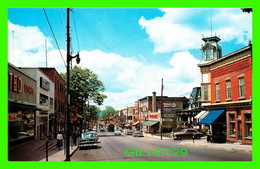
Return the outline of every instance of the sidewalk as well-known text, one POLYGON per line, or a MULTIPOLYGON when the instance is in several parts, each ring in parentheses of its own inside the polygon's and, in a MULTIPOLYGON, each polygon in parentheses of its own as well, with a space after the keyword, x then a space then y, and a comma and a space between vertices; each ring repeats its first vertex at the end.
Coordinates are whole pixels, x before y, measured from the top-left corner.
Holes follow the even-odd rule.
MULTIPOLYGON (((252 153, 252 145, 243 145, 239 143, 209 143, 206 141, 206 137, 202 137, 201 139, 196 139, 195 138, 194 143, 192 139, 186 140, 173 140, 175 142, 179 144, 185 145, 198 146, 206 148, 208 148, 220 150, 226 151, 239 152, 248 153, 252 153)), ((144 136, 148 138, 152 138, 159 139, 161 138, 160 136, 156 136, 149 134, 145 134, 144 136)), ((173 139, 168 137, 164 137, 161 139, 166 140, 171 140, 173 139)))
MULTIPOLYGON (((11 161, 46 161, 46 144, 45 140, 32 140, 21 144, 10 147, 8 151, 8 160, 11 161)), ((63 147, 60 151, 56 145, 56 141, 55 139, 53 140, 49 140, 48 149, 48 161, 64 161, 66 158, 66 153, 63 147)), ((77 146, 70 146, 70 152, 71 156, 77 149, 77 146)))

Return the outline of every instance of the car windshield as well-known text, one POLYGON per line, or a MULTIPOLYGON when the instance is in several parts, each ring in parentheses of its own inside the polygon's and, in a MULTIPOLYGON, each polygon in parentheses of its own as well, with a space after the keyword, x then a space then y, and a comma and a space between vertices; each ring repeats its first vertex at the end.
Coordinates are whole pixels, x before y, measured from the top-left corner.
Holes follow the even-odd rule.
POLYGON ((82 138, 95 137, 95 134, 93 133, 83 133, 82 136, 82 138))

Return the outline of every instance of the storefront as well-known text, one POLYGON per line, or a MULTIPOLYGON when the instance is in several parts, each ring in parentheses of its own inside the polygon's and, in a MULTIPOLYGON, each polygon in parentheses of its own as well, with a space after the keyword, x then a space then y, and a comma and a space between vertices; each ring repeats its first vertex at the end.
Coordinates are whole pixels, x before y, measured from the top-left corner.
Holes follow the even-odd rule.
POLYGON ((36 81, 28 75, 13 65, 9 63, 8 66, 8 136, 9 146, 13 145, 18 144, 22 142, 34 139, 35 135, 35 123, 36 101, 36 81))

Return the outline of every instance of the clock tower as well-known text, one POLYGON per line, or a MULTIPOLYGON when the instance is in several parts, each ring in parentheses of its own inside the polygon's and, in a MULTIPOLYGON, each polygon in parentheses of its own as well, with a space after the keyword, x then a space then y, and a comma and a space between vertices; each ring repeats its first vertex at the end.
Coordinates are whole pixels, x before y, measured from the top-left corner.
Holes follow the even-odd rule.
POLYGON ((208 62, 218 59, 222 57, 222 51, 221 47, 218 43, 221 39, 219 37, 215 36, 210 36, 212 37, 203 37, 202 40, 204 41, 204 45, 203 43, 201 47, 202 58, 203 56, 202 62, 208 62))

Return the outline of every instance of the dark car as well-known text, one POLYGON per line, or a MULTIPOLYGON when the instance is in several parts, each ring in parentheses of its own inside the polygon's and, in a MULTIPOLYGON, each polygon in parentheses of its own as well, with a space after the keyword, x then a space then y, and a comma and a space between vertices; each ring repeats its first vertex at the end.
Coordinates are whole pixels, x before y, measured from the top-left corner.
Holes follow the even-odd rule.
POLYGON ((172 136, 174 140, 189 139, 200 139, 204 134, 200 132, 199 133, 196 129, 192 128, 186 128, 188 129, 184 129, 180 132, 176 132, 172 133, 172 136))
POLYGON ((82 132, 81 137, 79 141, 79 149, 83 148, 84 147, 96 147, 97 149, 98 143, 101 143, 97 140, 99 139, 97 134, 94 132, 85 132, 87 133, 83 133, 82 132))
POLYGON ((143 137, 143 133, 140 131, 134 131, 133 133, 133 137, 143 137))

